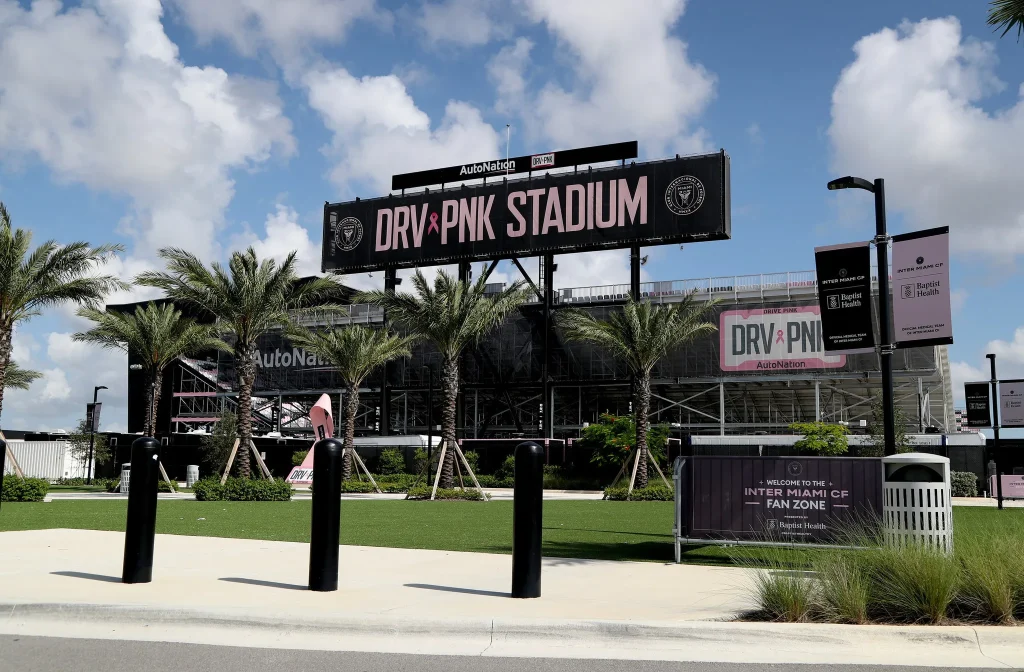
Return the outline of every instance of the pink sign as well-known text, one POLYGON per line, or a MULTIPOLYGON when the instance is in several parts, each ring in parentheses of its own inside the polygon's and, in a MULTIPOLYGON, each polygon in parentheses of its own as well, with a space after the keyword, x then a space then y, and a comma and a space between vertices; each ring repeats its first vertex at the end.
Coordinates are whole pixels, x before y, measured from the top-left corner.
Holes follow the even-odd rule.
POLYGON ((720 366, 723 371, 774 371, 800 369, 840 368, 846 364, 846 355, 824 352, 819 305, 722 311, 720 318, 720 366))
MULTIPOLYGON (((1004 474, 1002 477, 1002 493, 1004 498, 1017 498, 1024 499, 1024 475, 1010 475, 1004 474)), ((990 497, 995 497, 997 491, 996 476, 990 476, 989 480, 990 492, 990 497)))
MULTIPOLYGON (((323 394, 310 411, 310 419, 312 423, 315 437, 314 444, 324 438, 331 438, 333 434, 333 420, 330 396, 323 394)), ((297 484, 311 484, 313 476, 313 448, 311 447, 300 466, 294 467, 285 482, 297 484)))
POLYGON ((949 241, 948 226, 893 237, 892 262, 892 287, 894 339, 897 344, 920 345, 952 343, 951 300, 949 281, 949 241))

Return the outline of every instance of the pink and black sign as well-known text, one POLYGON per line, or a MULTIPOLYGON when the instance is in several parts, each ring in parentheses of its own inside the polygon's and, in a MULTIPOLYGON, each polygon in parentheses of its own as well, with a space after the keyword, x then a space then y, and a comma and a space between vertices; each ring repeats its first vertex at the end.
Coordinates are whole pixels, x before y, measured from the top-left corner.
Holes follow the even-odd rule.
POLYGON ((798 543, 828 543, 852 523, 870 521, 880 516, 882 499, 882 474, 880 458, 790 458, 695 456, 685 458, 681 477, 680 518, 683 528, 679 536, 697 539, 770 540, 798 543))
POLYGON ((806 305, 744 310, 728 310, 721 313, 719 326, 720 348, 720 366, 723 371, 778 371, 796 369, 826 369, 843 367, 846 363, 846 355, 825 353, 819 305, 806 305))

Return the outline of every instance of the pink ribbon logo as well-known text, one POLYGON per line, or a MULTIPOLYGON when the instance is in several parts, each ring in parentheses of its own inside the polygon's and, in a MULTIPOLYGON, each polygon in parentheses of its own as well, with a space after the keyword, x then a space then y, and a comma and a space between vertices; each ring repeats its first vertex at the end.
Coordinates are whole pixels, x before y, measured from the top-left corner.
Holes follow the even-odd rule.
POLYGON ((783 343, 784 341, 784 334, 783 330, 778 330, 777 333, 776 344, 779 343, 783 343))
POLYGON ((428 227, 428 234, 435 231, 439 232, 438 222, 437 224, 438 217, 438 213, 430 213, 429 218, 430 223, 428 227))

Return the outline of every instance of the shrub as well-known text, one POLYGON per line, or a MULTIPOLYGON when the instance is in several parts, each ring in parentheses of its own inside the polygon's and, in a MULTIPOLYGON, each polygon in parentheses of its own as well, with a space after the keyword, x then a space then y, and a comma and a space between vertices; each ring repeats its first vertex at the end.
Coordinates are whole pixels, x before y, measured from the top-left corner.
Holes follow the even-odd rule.
MULTIPOLYGON (((81 477, 67 478, 62 477, 54 480, 51 485, 59 486, 80 487, 86 485, 86 479, 81 477)), ((94 479, 94 483, 98 481, 98 479, 94 479)))
POLYGON ((119 492, 120 486, 120 478, 111 478, 109 479, 102 479, 104 489, 109 493, 119 492))
POLYGON ((170 493, 171 492, 176 492, 178 488, 176 484, 172 484, 172 483, 168 481, 160 480, 158 483, 158 492, 170 493))
POLYGON ((2 494, 0 501, 9 502, 42 502, 51 486, 47 480, 35 478, 22 478, 12 475, 5 475, 0 480, 0 487, 2 494))
POLYGON ((469 450, 471 451, 464 451, 463 455, 466 459, 467 464, 468 463, 474 474, 478 475, 479 467, 479 454, 475 451, 469 450))
POLYGON ((797 434, 804 436, 794 444, 794 448, 801 450, 806 450, 814 454, 823 456, 840 455, 848 452, 848 441, 846 435, 846 429, 840 425, 817 422, 811 423, 794 423, 790 425, 790 429, 797 434))
POLYGON ((419 478, 417 475, 407 474, 401 474, 383 475, 375 477, 381 490, 386 493, 398 493, 405 492, 416 483, 419 478))
POLYGON ((292 467, 300 466, 304 460, 309 451, 306 450, 301 450, 293 452, 292 457, 292 467))
MULTIPOLYGON (((475 489, 460 489, 456 488, 448 489, 438 488, 435 499, 440 500, 459 500, 480 501, 484 498, 479 491, 475 489)), ((407 495, 407 499, 414 500, 428 500, 431 495, 432 487, 428 486, 415 486, 410 488, 407 495)))
POLYGON ((279 478, 271 481, 260 478, 228 477, 224 487, 224 499, 231 501, 287 501, 291 499, 292 493, 292 486, 279 478))
POLYGON ((813 563, 816 576, 818 606, 823 617, 827 620, 836 622, 862 624, 868 620, 869 588, 869 581, 858 554, 840 551, 832 551, 818 556, 813 563))
POLYGON ((869 582, 869 594, 873 617, 891 621, 941 623, 946 619, 960 580, 960 567, 953 557, 945 555, 937 550, 914 544, 903 546, 883 546, 863 551, 865 565, 869 582))
POLYGON ((506 458, 500 467, 495 471, 494 476, 497 481, 513 481, 515 469, 515 458, 514 454, 506 457, 506 458))
POLYGON ((628 485, 605 488, 605 499, 613 501, 672 501, 674 498, 674 493, 672 489, 667 487, 661 483, 652 483, 644 488, 635 488, 632 493, 627 496, 628 489, 628 485))
POLYGON ((383 449, 378 460, 378 472, 383 475, 400 474, 404 473, 406 468, 405 457, 401 450, 393 448, 383 449))
POLYGON ((954 497, 978 497, 978 485, 976 475, 972 472, 963 472, 953 471, 951 474, 951 495, 954 497))
POLYGON ((510 488, 514 487, 514 480, 511 478, 499 478, 493 475, 486 475, 478 474, 477 477, 478 481, 482 487, 491 488, 510 488))
POLYGON ((349 479, 341 483, 341 491, 344 493, 366 493, 375 492, 373 485, 368 481, 362 481, 355 479, 349 479))
POLYGON ((211 476, 201 479, 193 484, 193 490, 196 500, 201 501, 219 501, 225 499, 225 487, 221 485, 220 478, 211 476))

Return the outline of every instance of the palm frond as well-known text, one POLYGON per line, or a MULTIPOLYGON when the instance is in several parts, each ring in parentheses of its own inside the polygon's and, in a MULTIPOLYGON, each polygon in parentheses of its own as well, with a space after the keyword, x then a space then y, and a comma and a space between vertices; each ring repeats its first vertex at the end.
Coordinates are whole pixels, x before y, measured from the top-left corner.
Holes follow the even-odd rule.
POLYGON ((28 390, 33 382, 42 377, 42 373, 32 370, 21 368, 14 360, 10 360, 5 373, 4 388, 9 389, 15 389, 28 390))
POLYGON ((992 0, 989 4, 989 13, 987 21, 988 25, 994 26, 996 31, 1002 29, 1001 38, 1006 35, 1016 27, 1018 42, 1024 34, 1024 0, 992 0))
POLYGON ((353 325, 341 328, 320 330, 293 327, 288 330, 287 335, 291 343, 314 353, 337 368, 346 384, 358 386, 373 370, 394 359, 411 356, 410 347, 415 340, 415 336, 398 336, 384 330, 358 325, 353 325))

